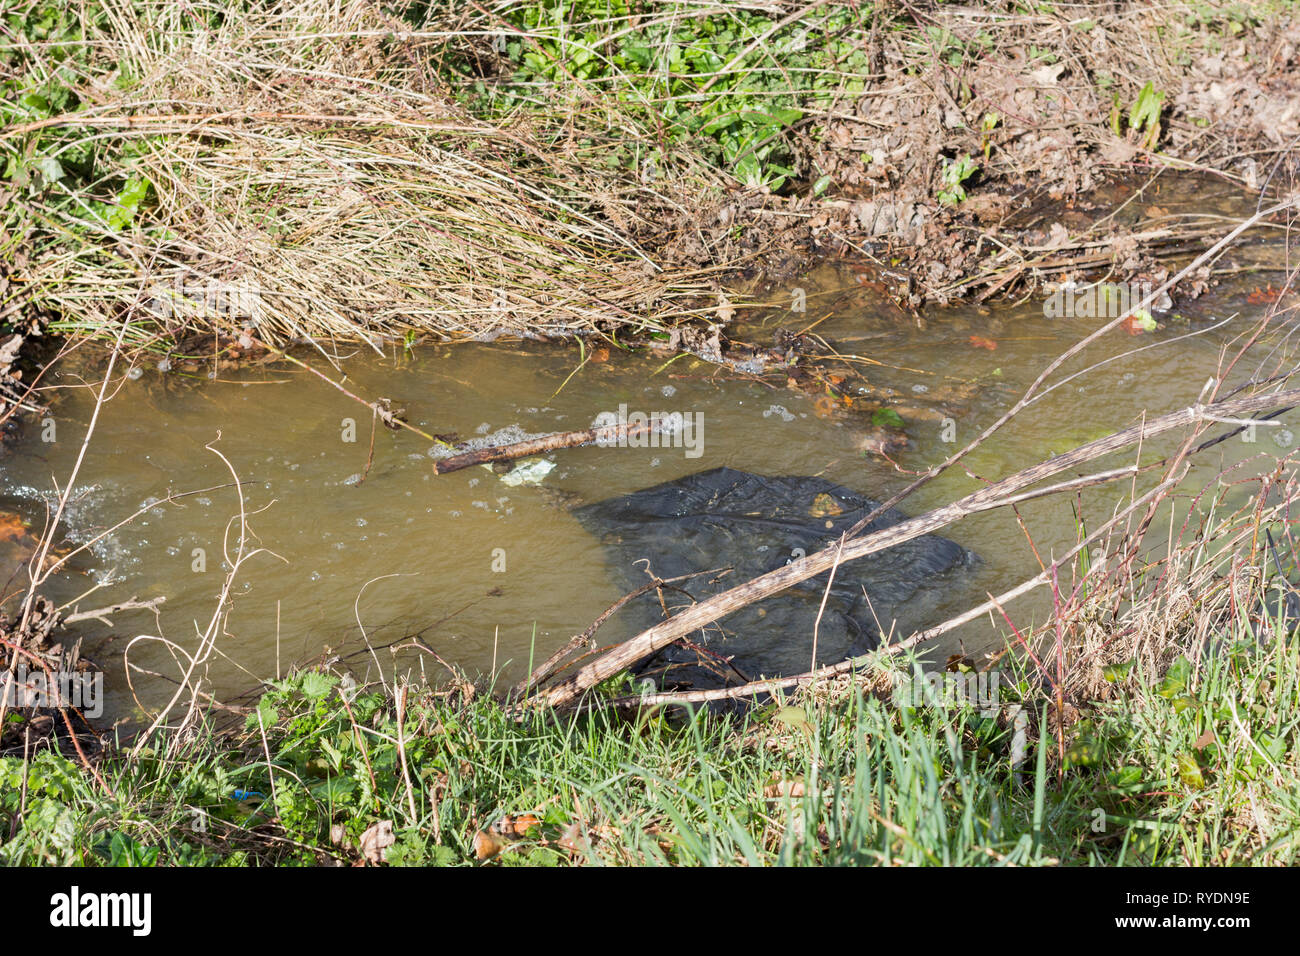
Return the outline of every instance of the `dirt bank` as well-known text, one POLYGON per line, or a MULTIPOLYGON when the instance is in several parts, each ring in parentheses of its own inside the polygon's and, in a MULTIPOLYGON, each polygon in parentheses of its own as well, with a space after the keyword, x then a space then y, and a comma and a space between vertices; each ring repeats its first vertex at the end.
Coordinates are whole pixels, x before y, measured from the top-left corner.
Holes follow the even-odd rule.
POLYGON ((1019 295, 1044 283, 1094 275, 1161 279, 1160 259, 1194 248, 1214 224, 1193 216, 1171 218, 1139 196, 1143 217, 1113 218, 1100 194, 1112 178, 1190 169, 1272 198, 1294 189, 1300 121, 1300 32, 1292 4, 1113 4, 1022 12, 1009 2, 978 8, 898 2, 855 9, 777 2, 759 12, 665 2, 571 6, 562 14, 525 4, 501 15, 476 6, 348 4, 287 0, 232 18, 213 11, 162 24, 126 0, 89 0, 58 14, 31 0, 13 15, 25 41, 0 46, 7 94, 0 148, 5 156, 0 362, 7 405, 22 395, 10 368, 22 334, 90 335, 166 361, 241 343, 249 330, 270 344, 309 339, 328 353, 339 343, 597 334, 632 336, 692 323, 704 329, 675 338, 701 355, 745 303, 728 287, 741 274, 789 274, 823 255, 856 256, 877 267, 879 288, 909 310, 968 296, 1019 295))

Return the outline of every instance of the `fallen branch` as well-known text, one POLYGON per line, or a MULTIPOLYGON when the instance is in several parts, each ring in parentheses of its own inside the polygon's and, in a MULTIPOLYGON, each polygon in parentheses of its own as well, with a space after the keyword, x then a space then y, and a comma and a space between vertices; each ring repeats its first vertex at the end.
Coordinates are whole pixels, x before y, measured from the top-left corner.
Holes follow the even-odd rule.
POLYGON ((149 600, 141 601, 134 597, 128 600, 106 607, 85 611, 78 611, 63 618, 61 622, 64 626, 84 620, 97 620, 108 626, 113 626, 109 615, 128 610, 149 610, 157 612, 158 606, 166 601, 164 595, 149 600))
MULTIPOLYGON (((1060 485, 1025 494, 1028 487, 1077 466, 1177 428, 1235 417, 1300 402, 1300 388, 1206 405, 1197 404, 1123 430, 1042 462, 983 488, 959 500, 893 526, 847 542, 842 549, 842 561, 852 561, 936 531, 964 517, 1061 490, 1060 485)), ((544 693, 545 702, 554 707, 567 705, 596 685, 676 640, 750 604, 781 591, 830 569, 840 557, 841 550, 837 544, 722 592, 645 631, 582 668, 544 693)))
POLYGON ((871 666, 881 656, 894 656, 948 633, 994 609, 998 604, 1005 604, 1047 583, 1055 569, 1062 567, 1079 553, 1102 538, 1139 508, 1161 496, 1178 484, 1181 477, 1166 480, 1133 502, 1086 536, 1041 572, 1010 589, 939 624, 913 634, 905 640, 881 646, 861 655, 795 675, 758 680, 728 687, 702 690, 657 692, 596 701, 593 706, 627 708, 707 702, 751 696, 797 686, 803 686, 871 666))
POLYGON ((505 445, 480 448, 434 461, 434 473, 440 475, 460 470, 471 466, 516 460, 560 449, 577 447, 594 443, 603 445, 618 444, 630 438, 649 433, 662 425, 663 419, 646 419, 648 420, 546 435, 505 445))

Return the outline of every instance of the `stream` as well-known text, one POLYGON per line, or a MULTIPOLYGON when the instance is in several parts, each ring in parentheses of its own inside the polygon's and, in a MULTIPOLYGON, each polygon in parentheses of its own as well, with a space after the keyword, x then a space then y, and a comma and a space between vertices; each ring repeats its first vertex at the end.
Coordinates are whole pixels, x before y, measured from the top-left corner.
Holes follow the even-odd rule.
MULTIPOLYGON (((243 482, 251 556, 234 582, 229 618, 206 673, 217 698, 237 694, 302 662, 340 656, 361 672, 394 666, 389 646, 417 639, 459 668, 512 681, 588 625, 623 593, 619 571, 571 509, 722 465, 765 475, 818 475, 880 500, 966 443, 1015 403, 1046 363, 1107 319, 1045 316, 1043 299, 927 310, 920 323, 902 314, 853 268, 826 265, 792 283, 753 292, 770 307, 746 311, 730 335, 766 347, 784 330, 814 332, 843 357, 837 391, 787 388, 779 369, 758 376, 656 351, 511 342, 355 349, 343 364, 349 389, 365 398, 386 397, 416 426, 431 433, 495 440, 588 427, 601 412, 682 413, 698 424, 690 442, 671 447, 591 447, 551 453, 554 469, 518 483, 483 466, 435 477, 437 447, 410 432, 375 428, 372 465, 370 411, 299 369, 279 363, 188 376, 147 364, 116 380, 102 409, 63 520, 62 550, 100 537, 44 588, 54 600, 84 609, 165 596, 158 615, 139 610, 84 624, 85 652, 107 669, 107 714, 127 719, 170 695, 170 685, 136 675, 134 695, 123 675, 122 654, 136 635, 161 635, 190 650, 212 619, 237 535, 239 504, 230 469, 243 482), (890 462, 860 450, 882 400, 902 419, 911 443, 890 462), (101 536, 140 508, 139 518, 101 536)), ((1272 274, 1241 273, 1159 317, 1164 327, 1147 334, 1113 331, 1052 379, 1065 380, 959 465, 925 487, 901 507, 911 515, 938 506, 1059 451, 1194 401, 1236 338, 1253 329, 1268 306, 1257 292, 1272 274)), ((94 409, 103 359, 88 355, 61 362, 45 376, 52 418, 30 426, 17 452, 0 461, 0 510, 18 514, 38 533, 74 465, 94 409)), ((982 559, 953 584, 927 624, 957 613, 1038 571, 1034 550, 1046 560, 1075 543, 1079 527, 1069 499, 1053 497, 1008 510, 969 517, 943 532, 982 559)), ((1300 414, 1292 411, 1251 440, 1225 440, 1195 461, 1191 482, 1203 484, 1231 465, 1262 474, 1295 447, 1300 414)), ((936 641, 935 655, 1002 648, 1004 628, 985 618, 936 641)), ((130 646, 132 664, 175 677, 177 658, 162 641, 140 640, 130 646)), ((1126 482, 1082 494, 1083 525, 1100 524, 1130 489, 1126 482)), ((1229 374, 1232 383, 1275 365, 1287 339, 1281 329, 1229 374)), ((1019 627, 1050 613, 1050 594, 1037 591, 1010 609, 1019 627)), ((434 659, 408 646, 398 664, 444 677, 434 659)), ((1262 266, 1281 260, 1280 248, 1262 245, 1230 257, 1262 266)), ((628 637, 636 628, 617 615, 598 632, 602 646, 628 637)), ((9 563, 0 582, 11 608, 27 582, 9 563)), ((1142 449, 1144 463, 1178 447, 1176 434, 1142 449)), ((1130 463, 1132 451, 1095 464, 1094 469, 1130 463)), ((327 370, 323 357, 300 347, 294 354, 327 370)))

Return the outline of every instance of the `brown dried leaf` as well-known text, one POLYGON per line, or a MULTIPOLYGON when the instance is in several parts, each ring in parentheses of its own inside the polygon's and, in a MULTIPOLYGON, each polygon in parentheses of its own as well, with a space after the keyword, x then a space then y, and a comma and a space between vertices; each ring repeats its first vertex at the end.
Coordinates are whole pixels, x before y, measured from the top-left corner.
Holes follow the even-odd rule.
POLYGON ((384 820, 377 822, 363 832, 360 838, 360 849, 366 861, 374 866, 383 862, 384 850, 396 842, 392 821, 384 820))
POLYGON ((507 845, 504 839, 487 831, 480 830, 476 832, 473 841, 473 851, 476 860, 481 862, 492 858, 499 854, 507 845))

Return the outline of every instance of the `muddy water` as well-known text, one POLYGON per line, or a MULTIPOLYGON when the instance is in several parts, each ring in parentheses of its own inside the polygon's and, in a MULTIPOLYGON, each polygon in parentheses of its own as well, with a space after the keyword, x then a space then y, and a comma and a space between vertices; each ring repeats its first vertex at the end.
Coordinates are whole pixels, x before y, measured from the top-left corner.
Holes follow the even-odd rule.
MULTIPOLYGON (((135 709, 122 674, 122 653, 135 635, 160 635, 189 650, 208 627, 236 540, 239 503, 224 456, 243 484, 249 546, 265 550, 247 561, 234 584, 230 613, 207 673, 218 696, 235 694, 306 659, 348 654, 359 669, 393 665, 388 645, 414 638, 471 673, 502 669, 511 680, 585 626, 621 594, 599 545, 567 511, 571 507, 721 465, 768 474, 821 474, 862 493, 881 498, 905 485, 908 475, 858 450, 881 394, 905 421, 913 446, 895 457, 899 467, 917 470, 939 461, 1006 410, 1051 359, 1102 320, 1045 318, 1041 300, 991 310, 969 307, 930 312, 921 324, 901 317, 853 272, 826 268, 800 280, 808 311, 793 312, 794 287, 765 292, 774 307, 738 328, 737 337, 768 345, 777 329, 814 328, 862 374, 841 387, 860 398, 851 405, 784 387, 784 374, 757 377, 727 373, 697 359, 613 351, 580 367, 577 347, 501 343, 355 353, 345 364, 351 391, 388 398, 423 430, 469 437, 585 428, 602 411, 681 412, 702 423, 695 448, 587 448, 553 454, 556 467, 537 485, 510 486, 486 467, 435 477, 431 465, 438 450, 414 434, 378 429, 368 473, 371 426, 368 410, 298 370, 279 367, 222 371, 210 382, 142 366, 138 378, 121 377, 101 413, 64 520, 70 543, 85 542, 143 507, 144 514, 100 540, 46 590, 84 610, 132 598, 166 597, 157 621, 147 612, 117 615, 112 628, 90 621, 86 646, 108 668, 109 712, 127 717, 135 709), (377 654, 364 651, 361 627, 377 654)), ((1062 374, 1106 363, 1052 391, 959 468, 927 487, 903 507, 912 513, 938 505, 1054 452, 1194 400, 1227 344, 1252 326, 1265 307, 1246 298, 1261 281, 1252 277, 1183 308, 1154 334, 1112 333, 1062 374)), ((93 394, 71 363, 53 372, 53 428, 33 428, 21 452, 4 460, 1 492, 39 530, 47 504, 69 476, 93 410, 93 394)), ((1025 533, 1011 513, 970 517, 947 532, 985 560, 951 592, 944 611, 955 613, 1038 569, 1025 533)), ((1294 445, 1300 417, 1293 412, 1251 444, 1235 439, 1217 446, 1196 468, 1207 479, 1232 461, 1263 471, 1294 445)), ((1066 501, 1028 503, 1020 512, 1039 555, 1060 554, 1076 540, 1075 517, 1066 501)), ((1003 641, 991 622, 975 622, 938 649, 978 651, 1003 641)), ((173 676, 178 666, 164 644, 144 640, 131 647, 131 662, 173 676)), ((1089 525, 1104 521, 1126 488, 1091 491, 1083 499, 1089 525)), ((1027 623, 1048 610, 1041 597, 1016 604, 1017 619, 1027 623)), ((140 700, 157 701, 165 689, 160 681, 137 677, 140 700)), ((400 663, 436 672, 433 660, 407 648, 400 663)), ((617 617, 601 633, 607 643, 628 635, 617 617)), ((1172 440, 1146 447, 1145 461, 1173 448, 1172 440)), ((1232 374, 1238 379, 1256 370, 1252 360, 1232 374)))

